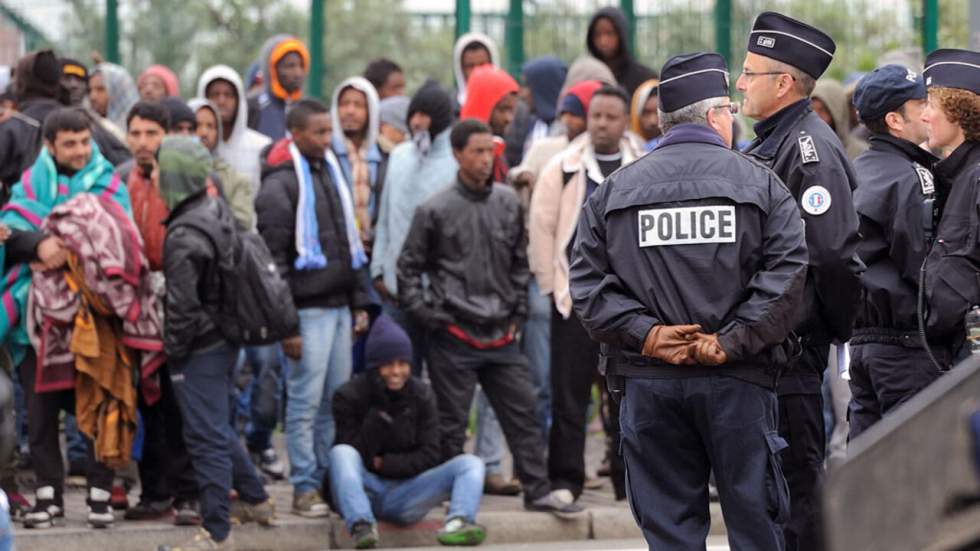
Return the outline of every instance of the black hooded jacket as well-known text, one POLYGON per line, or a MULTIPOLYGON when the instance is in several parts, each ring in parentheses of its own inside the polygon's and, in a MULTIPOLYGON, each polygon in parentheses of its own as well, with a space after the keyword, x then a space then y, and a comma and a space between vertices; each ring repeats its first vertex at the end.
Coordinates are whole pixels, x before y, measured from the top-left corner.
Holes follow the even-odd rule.
POLYGON ((657 72, 635 60, 630 52, 628 25, 625 15, 618 7, 608 6, 597 11, 589 22, 587 37, 587 49, 591 55, 603 61, 610 68, 618 83, 627 90, 629 97, 632 97, 636 89, 645 81, 657 77, 657 72), (617 57, 612 60, 604 59, 593 43, 593 33, 596 22, 601 18, 607 18, 612 22, 618 33, 620 46, 617 57))

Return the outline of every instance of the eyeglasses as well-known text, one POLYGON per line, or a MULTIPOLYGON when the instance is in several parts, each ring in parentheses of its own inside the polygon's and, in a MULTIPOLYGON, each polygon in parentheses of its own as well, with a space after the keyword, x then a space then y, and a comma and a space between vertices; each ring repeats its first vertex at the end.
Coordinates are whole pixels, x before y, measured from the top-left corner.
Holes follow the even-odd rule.
POLYGON ((786 74, 795 80, 794 76, 788 73, 776 71, 756 72, 745 70, 740 75, 748 79, 758 76, 769 75, 779 75, 786 74))
POLYGON ((708 110, 709 112, 713 110, 720 109, 727 109, 733 116, 739 112, 739 103, 732 103, 724 105, 720 105, 712 107, 708 110))

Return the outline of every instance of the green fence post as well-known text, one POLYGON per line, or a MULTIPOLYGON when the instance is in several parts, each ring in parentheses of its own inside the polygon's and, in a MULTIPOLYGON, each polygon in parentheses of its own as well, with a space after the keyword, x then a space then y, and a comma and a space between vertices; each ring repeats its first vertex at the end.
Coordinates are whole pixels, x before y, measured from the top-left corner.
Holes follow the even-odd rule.
POLYGON ((715 38, 715 50, 725 59, 731 71, 732 59, 731 36, 732 3, 731 0, 716 0, 714 8, 715 38))
POLYGON ((633 0, 620 0, 620 6, 626 18, 628 26, 628 37, 630 49, 630 52, 635 58, 637 49, 636 40, 636 17, 633 0))
POLYGON ((927 54, 938 48, 939 5, 938 0, 923 0, 923 27, 922 25, 923 51, 927 54))
POLYGON ((324 5, 327 0, 311 0, 309 38, 310 68, 307 83, 307 92, 310 97, 321 98, 322 94, 322 84, 324 61, 323 47, 324 43, 324 5))
POLYGON ((524 41, 523 0, 510 0, 507 16, 505 37, 507 50, 508 70, 515 79, 519 77, 524 60, 525 55, 524 48, 524 41))
POLYGON ((455 0, 455 38, 457 39, 464 34, 470 31, 471 25, 471 11, 470 0, 455 0))
POLYGON ((107 61, 118 64, 120 62, 119 47, 118 43, 119 39, 118 18, 118 4, 117 0, 106 0, 105 42, 105 53, 107 61))

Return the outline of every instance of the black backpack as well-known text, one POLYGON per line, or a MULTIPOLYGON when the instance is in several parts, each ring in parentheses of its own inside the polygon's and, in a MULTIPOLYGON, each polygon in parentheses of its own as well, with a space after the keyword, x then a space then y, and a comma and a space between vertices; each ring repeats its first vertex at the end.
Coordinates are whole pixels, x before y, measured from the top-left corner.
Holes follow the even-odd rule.
POLYGON ((257 233, 237 229, 227 213, 227 206, 221 205, 228 215, 206 223, 196 217, 177 221, 176 225, 189 226, 208 236, 218 256, 216 275, 220 284, 220 292, 217 307, 211 312, 215 324, 226 340, 236 345, 263 345, 277 343, 298 333, 299 320, 288 282, 282 277, 262 237, 257 233))

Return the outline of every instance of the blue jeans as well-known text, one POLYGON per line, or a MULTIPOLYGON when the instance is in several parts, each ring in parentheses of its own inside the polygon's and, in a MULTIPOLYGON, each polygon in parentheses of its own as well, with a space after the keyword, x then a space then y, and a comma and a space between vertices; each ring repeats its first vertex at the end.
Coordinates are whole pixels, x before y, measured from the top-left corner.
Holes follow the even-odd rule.
POLYGON ((9 503, 5 494, 0 490, 0 520, 0 551, 14 551, 14 540, 12 527, 9 512, 9 503))
POLYGON ((70 465, 76 465, 87 466, 89 454, 88 445, 86 440, 79 430, 75 416, 70 414, 65 416, 64 424, 64 428, 67 450, 66 454, 70 465))
POLYGON ((335 505, 339 508, 349 531, 357 521, 373 523, 378 519, 404 525, 420 521, 431 510, 448 498, 450 503, 447 519, 458 517, 474 523, 479 507, 484 485, 484 468, 481 460, 470 454, 459 455, 410 479, 385 479, 365 469, 360 453, 351 446, 340 443, 329 452, 331 485, 335 505))
POLYGON ((299 310, 300 332, 302 339, 302 358, 298 360, 288 359, 286 421, 286 442, 290 465, 290 481, 297 493, 319 490, 329 462, 329 452, 333 442, 335 430, 331 407, 333 392, 350 378, 352 367, 352 317, 349 307, 335 308, 308 308, 299 310))
POLYGON ((261 480, 230 422, 230 412, 233 407, 233 379, 238 349, 223 345, 193 353, 188 358, 170 363, 170 376, 183 419, 184 437, 195 473, 198 485, 203 526, 215 541, 225 541, 230 531, 229 510, 230 506, 229 491, 233 488, 237 490, 242 501, 251 504, 260 503, 268 499, 261 480))
POLYGON ((487 474, 500 474, 501 464, 504 452, 504 439, 501 427, 494 411, 481 387, 477 389, 475 400, 477 417, 476 422, 476 439, 474 453, 485 463, 487 474))
POLYGON ((248 449, 253 452, 261 452, 272 447, 272 434, 278 422, 279 403, 282 392, 282 358, 280 345, 274 345, 248 347, 244 348, 244 355, 252 370, 252 382, 243 394, 247 406, 248 420, 245 429, 246 440, 248 449))

